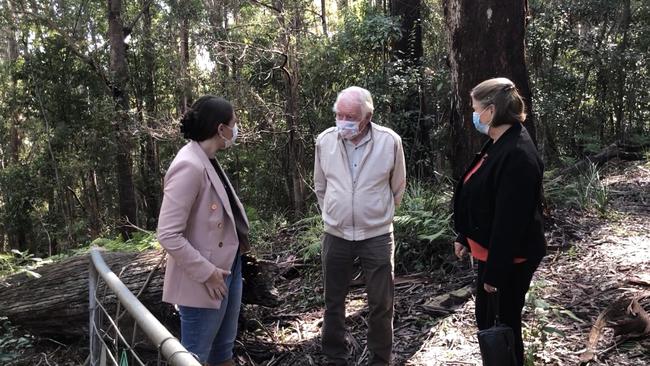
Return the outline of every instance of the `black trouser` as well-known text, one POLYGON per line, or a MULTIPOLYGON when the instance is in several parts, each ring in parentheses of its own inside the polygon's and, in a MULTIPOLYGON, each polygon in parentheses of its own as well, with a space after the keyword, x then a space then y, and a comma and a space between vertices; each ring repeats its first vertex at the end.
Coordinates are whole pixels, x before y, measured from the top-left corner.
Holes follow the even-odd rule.
MULTIPOLYGON (((520 366, 524 366, 524 350, 522 336, 522 323, 521 318, 525 300, 525 296, 529 288, 534 273, 539 264, 539 261, 528 261, 526 262, 512 265, 510 274, 507 278, 507 282, 498 288, 499 317, 501 322, 511 327, 514 332, 516 358, 520 366)), ((488 295, 484 289, 484 284, 483 280, 485 271, 485 262, 478 261, 478 273, 475 312, 478 328, 481 330, 489 328, 494 325, 495 319, 495 315, 493 310, 489 303, 488 295)))
POLYGON ((325 233, 323 239, 322 262, 324 274, 325 310, 322 331, 322 349, 330 362, 339 365, 347 365, 348 352, 346 344, 346 333, 345 320, 346 316, 345 303, 353 273, 353 261, 357 256, 360 260, 365 278, 369 309, 368 320, 367 345, 370 352, 368 365, 390 365, 393 341, 394 263, 394 239, 392 233, 360 241, 348 241, 325 233))

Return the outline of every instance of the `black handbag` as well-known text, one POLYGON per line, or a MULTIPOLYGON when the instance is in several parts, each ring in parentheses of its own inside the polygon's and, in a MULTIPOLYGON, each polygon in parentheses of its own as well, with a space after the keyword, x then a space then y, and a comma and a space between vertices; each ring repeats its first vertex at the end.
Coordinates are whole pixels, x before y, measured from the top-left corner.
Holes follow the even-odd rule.
POLYGON ((480 351, 484 366, 517 366, 515 351, 514 333, 512 328, 500 322, 499 317, 498 293, 494 293, 487 296, 489 300, 488 307, 493 306, 495 317, 495 324, 491 327, 487 329, 481 330, 477 333, 479 343, 480 351))

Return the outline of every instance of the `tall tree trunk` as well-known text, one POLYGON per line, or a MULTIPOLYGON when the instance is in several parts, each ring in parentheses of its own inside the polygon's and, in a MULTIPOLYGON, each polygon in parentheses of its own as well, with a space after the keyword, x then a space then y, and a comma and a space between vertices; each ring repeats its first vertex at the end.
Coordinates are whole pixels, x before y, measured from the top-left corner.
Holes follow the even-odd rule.
POLYGON ((324 36, 327 37, 328 35, 328 31, 327 20, 326 11, 327 7, 326 4, 326 0, 321 0, 321 16, 322 28, 324 36))
POLYGON ((626 83, 628 68, 627 56, 625 54, 629 44, 628 34, 631 17, 630 0, 625 0, 621 3, 623 7, 619 24, 619 30, 622 35, 622 39, 617 48, 618 69, 616 73, 617 84, 616 87, 616 104, 615 108, 616 122, 616 132, 617 140, 621 141, 625 141, 625 127, 623 123, 625 108, 626 83))
POLYGON ((528 116, 524 124, 534 140, 536 136, 532 112, 531 95, 525 58, 525 36, 527 0, 487 0, 478 2, 471 0, 444 0, 444 13, 449 39, 449 55, 453 92, 453 99, 451 115, 452 142, 451 157, 454 178, 458 179, 462 174, 481 144, 481 138, 473 128, 470 92, 473 87, 484 80, 496 77, 507 77, 513 81, 525 99, 528 116))
POLYGON ((182 114, 191 106, 192 102, 191 91, 192 89, 190 80, 189 69, 190 56, 189 53, 189 31, 190 23, 188 15, 185 14, 188 5, 186 0, 180 3, 180 10, 181 17, 179 33, 180 42, 179 53, 180 58, 179 69, 179 81, 177 87, 178 87, 179 101, 179 108, 178 112, 182 114))
POLYGON ((305 162, 304 149, 300 127, 299 106, 299 64, 297 58, 297 48, 299 44, 299 38, 302 27, 302 13, 298 4, 291 3, 291 8, 287 9, 283 1, 276 1, 275 6, 278 11, 278 21, 282 26, 281 39, 285 60, 281 68, 285 84, 285 115, 289 131, 289 139, 287 147, 288 171, 288 178, 291 183, 293 213, 298 217, 304 212, 305 206, 305 162), (285 15, 288 10, 290 19, 288 24, 285 15))
MULTIPOLYGON (((18 212, 14 212, 9 215, 11 221, 7 223, 9 247, 23 251, 29 248, 28 238, 28 234, 31 230, 31 218, 29 214, 32 210, 31 204, 26 197, 17 196, 11 199, 13 192, 7 191, 2 200, 13 199, 18 199, 22 200, 19 204, 11 206, 15 208, 21 207, 18 212)), ((18 95, 18 77, 16 73, 12 71, 11 79, 11 83, 7 94, 11 102, 9 104, 10 108, 8 112, 9 128, 9 151, 10 161, 9 166, 17 167, 20 163, 20 155, 23 145, 23 139, 21 131, 21 122, 23 118, 21 112, 19 103, 17 103, 18 95)), ((6 1, 6 9, 9 22, 7 36, 7 54, 10 65, 15 65, 19 57, 19 53, 17 39, 17 15, 12 1, 6 1)))
POLYGON ((391 58, 401 67, 394 68, 401 77, 409 81, 407 96, 399 101, 399 105, 395 105, 392 109, 396 111, 401 111, 404 121, 401 125, 409 127, 399 131, 402 136, 409 146, 407 160, 414 163, 409 164, 409 174, 413 174, 418 177, 429 177, 433 175, 432 166, 428 157, 430 153, 430 130, 432 126, 423 116, 427 114, 424 108, 427 106, 421 86, 421 59, 423 55, 421 18, 421 0, 390 0, 390 15, 400 19, 401 37, 393 42, 391 58), (413 81, 413 75, 417 75, 418 79, 413 81))
POLYGON ((5 0, 0 2, 0 4, 5 8, 8 21, 7 28, 3 30, 6 35, 7 48, 6 49, 6 59, 11 62, 15 62, 18 57, 18 46, 16 38, 17 29, 16 26, 16 16, 14 11, 13 4, 11 0, 5 0))
POLYGON ((305 185, 304 181, 305 173, 305 156, 304 147, 302 141, 302 135, 299 124, 299 84, 298 65, 294 57, 293 64, 286 74, 287 92, 287 98, 285 110, 287 119, 289 123, 289 145, 288 143, 290 172, 292 182, 293 198, 293 206, 295 215, 298 217, 305 211, 305 185))
MULTIPOLYGON (((59 173, 58 163, 53 150, 51 142, 51 138, 49 118, 47 114, 40 89, 39 85, 35 85, 34 92, 40 108, 46 131, 46 143, 54 174, 55 181, 54 190, 55 194, 49 202, 51 202, 49 206, 56 212, 57 205, 61 207, 61 211, 66 229, 67 239, 69 244, 73 244, 75 240, 73 234, 71 221, 74 221, 74 213, 73 208, 67 198, 69 196, 66 192, 65 185, 59 173)), ((50 244, 50 255, 52 255, 52 250, 50 244)), ((63 103, 58 105, 62 106, 66 103, 63 103)))
POLYGON ((92 238, 99 236, 101 229, 101 218, 99 209, 100 205, 99 200, 99 196, 97 190, 96 175, 94 170, 90 170, 85 173, 85 179, 82 179, 83 199, 86 204, 86 212, 89 225, 89 233, 92 238))
POLYGON ((127 85, 129 76, 126 55, 126 48, 122 18, 122 0, 107 0, 110 49, 110 67, 112 95, 114 100, 117 120, 115 126, 117 149, 116 170, 118 181, 119 203, 119 211, 121 226, 120 230, 124 237, 128 238, 133 230, 130 224, 137 225, 137 212, 132 167, 132 141, 128 130, 132 121, 129 115, 129 95, 127 85))
POLYGON ((208 14, 208 21, 213 30, 214 34, 218 40, 224 36, 225 28, 224 20, 226 11, 225 7, 224 0, 203 0, 204 7, 205 7, 208 14))
MULTIPOLYGON (((19 131, 19 112, 16 107, 18 103, 10 103, 14 105, 10 111, 9 118, 11 122, 9 134, 10 135, 9 150, 11 162, 14 164, 18 163, 20 150, 22 145, 22 138, 19 131)), ((17 62, 19 55, 18 46, 16 38, 16 16, 13 7, 12 1, 6 0, 7 14, 9 18, 9 27, 6 40, 7 42, 7 53, 8 59, 11 64, 15 64, 17 62)), ((10 92, 8 94, 10 98, 15 99, 17 91, 17 80, 16 74, 12 72, 10 92)))
POLYGON ((157 127, 156 118, 155 75, 155 48, 152 38, 152 26, 151 3, 149 0, 140 0, 143 7, 143 63, 144 69, 143 92, 144 106, 143 121, 148 133, 144 134, 142 145, 143 156, 142 167, 143 165, 144 202, 146 213, 146 219, 145 228, 152 231, 156 228, 158 212, 160 206, 161 186, 161 175, 159 165, 158 151, 156 141, 153 137, 151 131, 157 127))
MULTIPOLYGON (((208 20, 213 30, 214 36, 217 41, 227 40, 228 14, 228 8, 226 0, 203 0, 204 6, 208 13, 208 20)), ((224 60, 228 60, 227 48, 217 44, 216 54, 224 60)), ((221 62, 221 70, 225 79, 229 73, 228 62, 221 62)))

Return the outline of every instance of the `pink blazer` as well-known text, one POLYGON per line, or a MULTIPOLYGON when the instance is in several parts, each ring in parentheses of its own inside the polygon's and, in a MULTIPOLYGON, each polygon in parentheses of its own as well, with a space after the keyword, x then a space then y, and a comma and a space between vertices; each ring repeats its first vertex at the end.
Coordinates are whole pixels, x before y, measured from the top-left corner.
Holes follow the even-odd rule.
MULTIPOLYGON (((209 296, 204 283, 217 267, 226 270, 230 270, 240 245, 232 211, 225 188, 214 169, 208 157, 197 142, 190 140, 177 154, 165 175, 164 194, 159 217, 157 232, 158 241, 168 252, 163 291, 163 301, 173 304, 206 308, 220 308, 221 302, 209 296)), ((244 209, 234 191, 232 191, 248 228, 248 223, 244 209)), ((242 247, 242 252, 248 251, 248 247, 242 247)))

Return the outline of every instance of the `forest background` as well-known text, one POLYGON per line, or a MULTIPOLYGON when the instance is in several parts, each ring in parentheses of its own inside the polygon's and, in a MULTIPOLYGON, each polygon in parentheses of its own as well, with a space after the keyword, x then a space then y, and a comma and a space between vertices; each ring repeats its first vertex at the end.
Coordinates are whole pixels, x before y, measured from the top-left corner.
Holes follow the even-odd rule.
MULTIPOLYGON (((179 131, 179 118, 201 94, 223 95, 235 105, 241 133, 236 146, 217 155, 243 202, 250 220, 254 255, 285 269, 276 279, 279 308, 246 304, 237 352, 241 364, 318 364, 322 292, 319 257, 322 225, 312 186, 313 148, 316 135, 334 124, 333 104, 339 90, 355 84, 371 90, 375 104, 374 122, 390 127, 402 136, 408 168, 408 188, 395 219, 397 289, 395 347, 396 364, 431 364, 432 360, 478 360, 471 295, 472 271, 466 264, 452 259, 452 187, 484 140, 471 124, 470 89, 485 79, 502 76, 512 79, 525 98, 529 113, 525 122, 545 162, 545 211, 549 252, 528 295, 526 317, 527 364, 574 364, 597 357, 609 364, 637 365, 648 359, 648 309, 650 186, 650 2, 638 0, 69 0, 0 0, 0 291, 5 314, 0 314, 0 363, 15 364, 80 364, 85 357, 86 338, 78 346, 63 346, 60 340, 73 328, 70 303, 81 298, 77 311, 87 320, 86 257, 89 246, 142 253, 110 253, 125 258, 154 258, 160 281, 160 250, 155 233, 165 171, 184 141, 179 131), (588 327, 604 321, 616 303, 643 321, 641 334, 616 333, 599 346, 588 327), (65 311, 48 308, 48 291, 70 295, 59 303, 65 311), (461 293, 463 301, 443 310, 438 299, 461 293), (41 296, 39 319, 26 303, 32 296, 41 296), (37 340, 38 326, 56 334, 37 340), (277 313, 295 317, 279 323, 277 313), (49 287, 58 275, 66 280, 49 287)), ((356 286, 348 298, 348 309, 362 316, 363 290, 356 286)), ((360 317, 351 316, 353 338, 364 340, 366 325, 360 317)), ((152 289, 150 309, 160 305, 160 295, 152 289)), ((353 354, 360 364, 367 355, 360 345, 353 354)))
POLYGON ((219 157, 246 207, 259 252, 267 248, 269 236, 289 226, 301 228, 293 250, 305 259, 318 256, 320 223, 312 186, 313 142, 318 133, 334 124, 332 106, 338 91, 353 84, 365 87, 374 94, 376 123, 390 127, 403 137, 410 187, 396 218, 398 271, 416 270, 435 265, 441 246, 450 244, 450 188, 482 141, 471 125, 468 88, 489 77, 504 76, 512 78, 526 97, 531 112, 525 124, 534 135, 547 167, 547 195, 550 203, 603 206, 607 203, 587 179, 557 181, 556 173, 609 146, 647 146, 650 139, 649 3, 633 0, 512 1, 424 0, 317 1, 309 0, 108 0, 102 3, 85 0, 2 0, 0 72, 0 252, 19 251, 44 257, 86 246, 98 237, 126 240, 142 230, 155 231, 165 170, 184 141, 179 133, 178 118, 201 94, 222 95, 234 103, 242 133, 235 147, 219 157))

